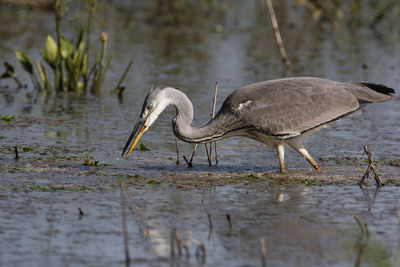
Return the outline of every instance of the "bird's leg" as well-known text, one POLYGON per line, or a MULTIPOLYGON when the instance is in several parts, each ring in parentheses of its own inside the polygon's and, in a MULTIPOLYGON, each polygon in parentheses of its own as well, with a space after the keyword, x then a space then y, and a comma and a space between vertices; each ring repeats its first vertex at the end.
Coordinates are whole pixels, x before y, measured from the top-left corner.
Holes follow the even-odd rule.
POLYGON ((290 144, 295 150, 305 158, 306 158, 311 165, 317 170, 321 170, 321 169, 317 163, 313 159, 309 154, 306 149, 305 149, 303 145, 299 144, 290 144))
POLYGON ((195 144, 195 146, 192 153, 190 160, 187 160, 186 156, 183 155, 184 160, 185 160, 188 165, 188 168, 192 168, 193 166, 192 162, 193 158, 198 146, 198 144, 195 144))
POLYGON ((276 146, 276 148, 278 155, 280 163, 280 172, 283 173, 285 172, 284 159, 284 145, 282 144, 280 144, 276 146))

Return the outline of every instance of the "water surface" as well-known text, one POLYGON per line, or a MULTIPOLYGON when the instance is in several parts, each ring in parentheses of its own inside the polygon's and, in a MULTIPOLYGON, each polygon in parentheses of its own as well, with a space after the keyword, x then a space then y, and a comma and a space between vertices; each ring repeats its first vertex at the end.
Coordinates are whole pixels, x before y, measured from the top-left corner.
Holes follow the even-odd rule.
MULTIPOLYGON (((217 107, 235 89, 247 84, 269 79, 294 76, 316 76, 342 81, 371 81, 398 89, 400 57, 397 52, 400 36, 395 26, 399 18, 389 17, 375 31, 366 26, 348 27, 344 24, 333 28, 312 19, 307 11, 293 7, 291 1, 279 1, 277 12, 287 51, 294 64, 292 69, 286 70, 281 62, 268 20, 260 11, 258 2, 240 1, 218 5, 210 11, 191 10, 192 19, 178 25, 167 23, 162 19, 149 19, 151 8, 148 4, 132 4, 128 1, 115 1, 115 6, 106 10, 105 20, 110 52, 114 53, 114 60, 101 95, 77 97, 73 95, 54 96, 49 99, 26 97, 35 94, 29 80, 15 59, 13 50, 18 47, 37 59, 47 34, 53 32, 52 15, 42 11, 20 11, 0 7, 0 57, 14 65, 18 75, 29 87, 17 90, 11 80, 1 82, 0 115, 15 115, 15 122, 0 121, 0 161, 1 167, 0 208, 0 266, 16 266, 93 265, 97 266, 124 265, 120 181, 128 184, 129 199, 128 222, 132 263, 145 266, 201 264, 202 259, 195 256, 199 241, 206 247, 205 266, 258 266, 260 262, 259 238, 265 238, 268 266, 353 266, 360 255, 364 263, 371 266, 398 266, 398 190, 393 184, 376 191, 372 179, 367 188, 361 189, 355 184, 367 168, 362 145, 368 145, 384 181, 398 185, 400 150, 400 110, 398 96, 393 101, 367 106, 361 114, 352 116, 316 133, 306 141, 306 147, 325 171, 314 173, 307 162, 289 147, 286 154, 287 183, 267 181, 279 171, 276 152, 252 140, 237 138, 218 141, 219 165, 208 167, 203 145, 199 147, 192 170, 182 163, 176 167, 175 140, 170 127, 175 110, 169 108, 140 140, 151 151, 134 151, 127 160, 121 158, 120 153, 138 117, 146 92, 153 86, 172 86, 181 88, 194 103, 196 126, 209 121, 215 82, 219 84, 217 107), (126 89, 122 103, 110 93, 130 59, 135 62, 125 81, 126 89), (176 228, 191 254, 172 257, 170 243, 172 230, 176 228), (82 166, 85 155, 99 160, 100 167, 82 166), (370 235, 362 234, 354 215, 367 225, 370 235), (20 161, 14 161, 13 148, 16 144, 20 149, 20 161), (231 214, 233 228, 229 230, 226 214, 231 214), (208 214, 212 215, 213 229, 209 227, 208 214), (33 147, 34 151, 22 151, 23 146, 33 147), (86 214, 79 219, 78 207, 86 214), (255 181, 247 177, 249 173, 257 177, 255 181), (309 178, 313 185, 306 185, 309 178)), ((181 155, 190 155, 193 145, 178 142, 181 155)), ((74 36, 73 27, 64 26, 65 35, 74 36)), ((93 32, 93 40, 98 39, 99 29, 93 32)))

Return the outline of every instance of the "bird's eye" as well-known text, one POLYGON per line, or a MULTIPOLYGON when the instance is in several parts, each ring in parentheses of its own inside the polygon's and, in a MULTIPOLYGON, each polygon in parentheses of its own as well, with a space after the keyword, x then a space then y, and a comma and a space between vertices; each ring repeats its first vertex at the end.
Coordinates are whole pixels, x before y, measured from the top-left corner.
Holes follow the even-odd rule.
POLYGON ((153 105, 149 104, 146 108, 147 111, 150 111, 153 107, 153 105))

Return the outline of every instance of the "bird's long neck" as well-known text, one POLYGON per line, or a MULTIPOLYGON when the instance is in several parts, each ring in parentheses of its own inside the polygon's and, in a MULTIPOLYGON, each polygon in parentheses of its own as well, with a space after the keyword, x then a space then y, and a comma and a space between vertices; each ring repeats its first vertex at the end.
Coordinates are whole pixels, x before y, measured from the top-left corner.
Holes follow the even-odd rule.
POLYGON ((218 123, 218 119, 213 120, 209 122, 203 126, 199 127, 192 127, 191 124, 193 120, 193 106, 191 102, 187 96, 182 92, 173 88, 169 88, 168 94, 170 94, 171 104, 177 109, 177 113, 173 121, 173 130, 176 136, 180 139, 187 142, 196 143, 207 143, 216 140, 221 139, 223 134, 219 129, 221 127, 217 127, 218 123))

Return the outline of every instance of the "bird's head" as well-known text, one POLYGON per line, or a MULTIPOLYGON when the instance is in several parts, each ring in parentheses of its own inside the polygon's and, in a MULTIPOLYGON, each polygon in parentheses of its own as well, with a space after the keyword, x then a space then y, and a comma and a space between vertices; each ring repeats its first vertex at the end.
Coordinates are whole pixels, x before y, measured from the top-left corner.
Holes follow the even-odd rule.
POLYGON ((168 87, 163 89, 159 88, 152 89, 147 95, 143 104, 142 111, 139 119, 135 125, 133 130, 127 141, 127 142, 123 150, 122 155, 123 155, 131 142, 133 142, 125 157, 128 157, 131 152, 134 148, 142 135, 156 120, 160 114, 170 103, 169 99, 166 93, 168 87))

